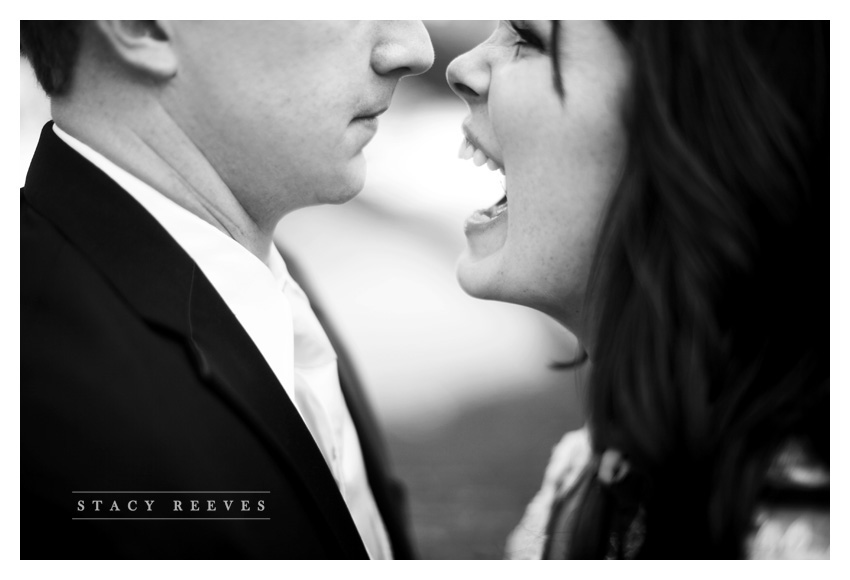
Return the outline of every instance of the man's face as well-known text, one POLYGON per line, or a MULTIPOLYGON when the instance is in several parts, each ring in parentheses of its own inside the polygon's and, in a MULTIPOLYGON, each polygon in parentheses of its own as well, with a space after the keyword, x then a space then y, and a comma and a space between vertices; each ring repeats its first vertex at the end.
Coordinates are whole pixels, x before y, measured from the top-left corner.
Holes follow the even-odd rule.
POLYGON ((433 62, 433 51, 427 32, 420 21, 235 21, 227 22, 175 22, 174 45, 178 60, 178 74, 167 84, 161 99, 169 114, 199 149, 254 220, 262 226, 276 223, 284 214, 296 208, 323 203, 343 203, 361 191, 365 178, 365 162, 362 151, 378 129, 375 117, 389 106, 397 82, 403 76, 425 72, 433 62))

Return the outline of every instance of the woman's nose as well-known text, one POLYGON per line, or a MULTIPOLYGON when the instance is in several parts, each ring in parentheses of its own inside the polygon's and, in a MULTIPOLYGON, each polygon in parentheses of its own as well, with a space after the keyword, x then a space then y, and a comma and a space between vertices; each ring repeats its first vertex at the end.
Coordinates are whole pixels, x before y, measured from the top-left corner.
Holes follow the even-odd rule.
POLYGON ((374 48, 372 54, 372 67, 380 75, 401 77, 422 74, 431 68, 434 60, 434 52, 429 35, 422 21, 381 21, 382 31, 382 39, 374 48))
POLYGON ((480 55, 478 47, 455 58, 449 65, 446 72, 447 82, 453 91, 470 105, 478 101, 486 99, 490 76, 489 66, 480 55))

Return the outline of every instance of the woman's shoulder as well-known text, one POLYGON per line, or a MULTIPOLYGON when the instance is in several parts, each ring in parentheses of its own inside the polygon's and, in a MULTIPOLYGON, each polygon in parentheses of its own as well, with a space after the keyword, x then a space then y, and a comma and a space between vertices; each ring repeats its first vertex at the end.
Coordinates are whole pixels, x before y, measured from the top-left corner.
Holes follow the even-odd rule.
POLYGON ((547 539, 546 529, 556 500, 564 495, 578 483, 580 476, 590 461, 592 453, 589 435, 586 427, 565 434, 553 448, 550 460, 545 472, 541 488, 528 506, 521 521, 509 536, 506 546, 506 559, 541 559, 547 539))
POLYGON ((798 440, 791 440, 784 445, 772 462, 766 477, 766 492, 754 515, 753 528, 745 542, 745 555, 751 559, 830 559, 829 467, 815 459, 804 443, 798 440))
POLYGON ((757 509, 755 519, 755 531, 746 539, 745 554, 748 559, 830 559, 830 541, 829 537, 830 521, 829 510, 809 507, 777 506, 762 506, 757 509))
MULTIPOLYGON (((766 477, 766 490, 753 515, 751 532, 745 537, 744 556, 753 559, 828 559, 830 554, 829 467, 816 460, 803 443, 797 440, 791 440, 785 444, 773 459, 766 477)), ((510 559, 542 559, 547 542, 547 529, 556 501, 569 495, 576 495, 576 501, 580 501, 582 495, 569 493, 580 484, 581 476, 592 460, 592 449, 587 428, 566 433, 553 448, 550 461, 546 469, 541 488, 528 506, 519 524, 509 536, 506 547, 506 557, 510 559)))

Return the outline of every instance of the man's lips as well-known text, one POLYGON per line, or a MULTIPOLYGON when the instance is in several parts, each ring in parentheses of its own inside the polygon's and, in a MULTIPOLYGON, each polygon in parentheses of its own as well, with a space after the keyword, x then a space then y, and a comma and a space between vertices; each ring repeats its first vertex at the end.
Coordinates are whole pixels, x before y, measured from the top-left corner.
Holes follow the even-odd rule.
POLYGON ((388 110, 389 104, 384 106, 378 107, 364 113, 353 118, 353 121, 364 120, 370 120, 376 118, 388 110))

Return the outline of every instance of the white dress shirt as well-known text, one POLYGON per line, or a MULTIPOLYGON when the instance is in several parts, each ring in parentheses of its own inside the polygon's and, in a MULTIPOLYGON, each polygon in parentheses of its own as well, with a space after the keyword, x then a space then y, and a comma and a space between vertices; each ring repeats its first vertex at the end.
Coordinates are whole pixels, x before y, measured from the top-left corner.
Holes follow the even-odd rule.
POLYGON ((336 353, 314 313, 304 292, 291 277, 277 248, 271 244, 268 266, 240 244, 212 225, 172 201, 61 129, 54 122, 54 131, 65 142, 106 174, 141 204, 164 228, 198 265, 253 341, 305 422, 323 454, 344 498, 370 557, 374 559, 390 559, 392 555, 388 537, 368 483, 358 436, 344 400, 339 382, 336 353))

